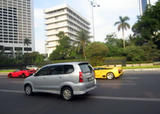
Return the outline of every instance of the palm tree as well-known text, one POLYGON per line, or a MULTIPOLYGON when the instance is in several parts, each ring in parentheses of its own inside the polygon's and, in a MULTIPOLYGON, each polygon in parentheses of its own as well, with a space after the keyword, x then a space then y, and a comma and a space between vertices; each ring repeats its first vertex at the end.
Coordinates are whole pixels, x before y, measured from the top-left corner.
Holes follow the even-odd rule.
POLYGON ((89 42, 90 37, 88 33, 89 32, 87 32, 84 30, 79 30, 81 31, 77 32, 78 37, 76 39, 78 43, 78 46, 79 44, 82 48, 83 56, 85 59, 86 61, 86 57, 85 48, 87 43, 90 42, 90 40, 89 42))
MULTIPOLYGON (((31 40, 29 38, 25 38, 24 41, 24 46, 27 45, 27 47, 31 44, 31 40)), ((27 52, 28 54, 28 51, 27 52)))
POLYGON ((126 21, 130 20, 128 19, 130 18, 126 16, 124 17, 120 16, 119 19, 119 21, 115 22, 114 26, 115 24, 115 26, 118 25, 118 31, 122 30, 123 44, 124 49, 125 47, 125 41, 124 34, 124 30, 130 29, 130 26, 126 21))

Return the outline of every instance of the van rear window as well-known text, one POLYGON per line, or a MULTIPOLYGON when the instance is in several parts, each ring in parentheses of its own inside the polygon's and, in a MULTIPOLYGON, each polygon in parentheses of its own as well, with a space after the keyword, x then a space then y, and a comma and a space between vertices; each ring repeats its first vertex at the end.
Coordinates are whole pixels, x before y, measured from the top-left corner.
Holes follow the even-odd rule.
POLYGON ((93 71, 91 66, 87 63, 82 63, 78 65, 80 66, 80 68, 83 73, 90 73, 88 72, 92 73, 92 71, 93 71))

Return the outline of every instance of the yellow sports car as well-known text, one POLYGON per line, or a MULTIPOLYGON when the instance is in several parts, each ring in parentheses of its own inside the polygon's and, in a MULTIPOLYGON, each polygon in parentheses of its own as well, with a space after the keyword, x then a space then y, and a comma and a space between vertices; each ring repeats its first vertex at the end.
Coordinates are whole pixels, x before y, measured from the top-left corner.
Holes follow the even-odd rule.
POLYGON ((122 67, 112 67, 102 66, 98 66, 94 68, 95 76, 95 78, 101 78, 105 79, 103 78, 111 80, 112 79, 120 77, 122 74, 123 76, 123 71, 122 67))

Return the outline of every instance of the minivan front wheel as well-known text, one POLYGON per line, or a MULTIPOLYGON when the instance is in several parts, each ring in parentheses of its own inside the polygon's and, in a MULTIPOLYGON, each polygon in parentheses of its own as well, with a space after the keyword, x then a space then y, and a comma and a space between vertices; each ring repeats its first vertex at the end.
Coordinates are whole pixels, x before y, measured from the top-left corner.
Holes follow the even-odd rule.
POLYGON ((33 88, 29 85, 26 85, 24 91, 25 89, 25 93, 27 96, 31 96, 33 94, 32 89, 33 88))
POLYGON ((61 92, 61 94, 63 98, 64 99, 68 101, 72 99, 73 95, 73 90, 69 87, 64 87, 61 92))

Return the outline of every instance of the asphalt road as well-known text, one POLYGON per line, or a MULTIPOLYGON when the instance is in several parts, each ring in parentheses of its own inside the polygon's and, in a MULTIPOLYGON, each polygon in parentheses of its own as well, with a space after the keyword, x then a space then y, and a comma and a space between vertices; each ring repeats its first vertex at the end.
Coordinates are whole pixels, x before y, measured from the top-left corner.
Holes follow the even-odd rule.
POLYGON ((24 95, 23 88, 23 78, 13 78, 9 79, 5 76, 0 76, 0 114, 160 114, 160 71, 148 71, 150 72, 144 71, 146 72, 126 72, 123 77, 115 80, 97 80, 97 88, 93 91, 90 92, 86 95, 80 96, 76 96, 73 100, 69 102, 62 100, 60 96, 51 94, 38 93, 33 96, 28 97, 24 95))

